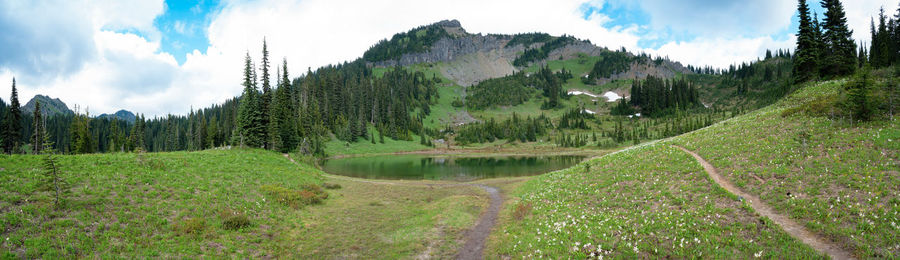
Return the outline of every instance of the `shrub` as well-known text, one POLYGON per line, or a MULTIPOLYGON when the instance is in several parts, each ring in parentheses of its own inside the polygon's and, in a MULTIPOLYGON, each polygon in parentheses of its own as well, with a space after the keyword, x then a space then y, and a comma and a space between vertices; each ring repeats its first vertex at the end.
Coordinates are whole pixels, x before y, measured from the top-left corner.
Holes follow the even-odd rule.
POLYGON ((220 216, 223 221, 223 228, 229 230, 237 230, 249 226, 251 223, 248 217, 245 215, 243 213, 228 209, 220 211, 220 216))
POLYGON ((321 186, 313 184, 303 186, 299 189, 291 189, 283 187, 279 185, 265 185, 260 188, 270 199, 278 202, 284 205, 297 209, 301 208, 307 205, 316 204, 320 204, 325 199, 327 199, 328 195, 322 188, 321 186))
POLYGON ((342 187, 341 185, 332 183, 323 183, 323 187, 326 189, 341 189, 342 187))
POLYGON ((197 217, 193 218, 189 218, 184 220, 177 224, 175 228, 177 232, 185 235, 190 234, 197 234, 201 233, 205 230, 206 226, 206 221, 202 218, 197 217))
POLYGON ((522 220, 522 219, 530 214, 532 210, 532 204, 530 203, 518 203, 513 213, 513 218, 516 220, 522 220))

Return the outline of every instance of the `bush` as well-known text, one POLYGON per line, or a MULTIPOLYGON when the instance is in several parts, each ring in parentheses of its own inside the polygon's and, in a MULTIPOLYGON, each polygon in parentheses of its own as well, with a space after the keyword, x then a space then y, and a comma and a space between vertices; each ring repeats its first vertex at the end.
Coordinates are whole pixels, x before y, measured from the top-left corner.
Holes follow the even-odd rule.
POLYGON ((870 73, 867 69, 865 69, 858 72, 854 78, 854 80, 848 83, 845 88, 847 99, 845 100, 845 104, 851 112, 855 120, 866 121, 870 120, 876 113, 879 103, 873 95, 872 87, 873 83, 870 73))
POLYGON ((279 185, 265 185, 260 188, 270 199, 278 202, 284 205, 297 209, 301 208, 307 205, 320 204, 325 199, 327 199, 328 195, 319 185, 312 184, 303 186, 299 189, 291 189, 283 187, 279 185))
POLYGON ((175 228, 177 232, 184 235, 193 234, 200 234, 205 230, 206 226, 206 222, 204 218, 194 217, 196 218, 189 218, 184 220, 177 224, 175 228))
POLYGON ((229 230, 237 230, 249 226, 251 223, 248 217, 245 215, 243 213, 228 209, 220 211, 220 216, 223 221, 223 228, 229 230))
POLYGON ((341 189, 342 187, 341 185, 332 183, 323 183, 323 187, 326 189, 341 189))
POLYGON ((522 219, 530 214, 532 210, 532 204, 530 203, 518 203, 513 213, 513 218, 516 220, 522 220, 522 219))

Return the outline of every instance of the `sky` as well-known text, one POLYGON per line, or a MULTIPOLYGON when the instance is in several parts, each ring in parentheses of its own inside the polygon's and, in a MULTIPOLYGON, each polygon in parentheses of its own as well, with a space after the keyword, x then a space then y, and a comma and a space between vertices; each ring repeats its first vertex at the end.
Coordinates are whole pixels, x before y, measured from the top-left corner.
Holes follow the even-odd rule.
MULTIPOLYGON (((354 60, 377 41, 419 26, 447 19, 458 19, 468 32, 509 34, 540 31, 556 35, 569 34, 615 50, 624 47, 629 51, 664 56, 687 65, 725 67, 732 64, 756 60, 768 49, 793 49, 797 24, 796 1, 778 0, 739 1, 735 0, 445 0, 213 0, 174 1, 154 0, 1 0, 0 5, 0 79, 0 96, 8 103, 13 77, 23 106, 35 93, 60 98, 71 108, 78 104, 80 111, 96 115, 124 109, 153 117, 171 114, 186 114, 191 110, 217 104, 240 94, 243 59, 247 51, 257 62, 261 56, 262 40, 266 39, 273 64, 287 59, 289 74, 293 78, 312 68, 354 60)), ((870 20, 883 5, 889 15, 895 14, 900 0, 843 0, 855 41, 868 42, 870 20)), ((816 0, 808 4, 821 15, 823 11, 816 0)))

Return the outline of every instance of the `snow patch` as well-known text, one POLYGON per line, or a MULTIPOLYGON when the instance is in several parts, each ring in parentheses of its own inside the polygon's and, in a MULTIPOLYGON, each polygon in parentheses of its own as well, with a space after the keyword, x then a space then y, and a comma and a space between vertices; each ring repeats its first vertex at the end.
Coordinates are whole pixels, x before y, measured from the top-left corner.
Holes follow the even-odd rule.
POLYGON ((603 93, 603 95, 606 99, 607 97, 608 102, 615 102, 622 98, 623 97, 614 92, 610 91, 603 93))
POLYGON ((595 95, 591 93, 587 92, 580 91, 574 90, 570 90, 569 92, 568 90, 568 95, 584 95, 596 98, 596 97, 600 97, 597 95, 595 95))
POLYGON ((594 115, 592 114, 596 114, 596 112, 590 110, 585 109, 581 112, 585 113, 594 115))

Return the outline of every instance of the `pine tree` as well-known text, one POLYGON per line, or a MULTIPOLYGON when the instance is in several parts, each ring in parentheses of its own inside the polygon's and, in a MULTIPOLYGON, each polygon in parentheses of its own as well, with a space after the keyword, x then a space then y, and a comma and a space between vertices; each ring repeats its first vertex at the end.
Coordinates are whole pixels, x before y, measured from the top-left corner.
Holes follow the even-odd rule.
POLYGON ((14 77, 12 83, 12 91, 9 105, 5 120, 5 128, 3 132, 3 149, 7 154, 18 153, 18 148, 21 142, 22 120, 22 115, 16 87, 16 82, 14 77))
POLYGON ((40 103, 38 100, 35 104, 33 115, 33 121, 34 125, 32 129, 33 130, 33 134, 31 139, 32 143, 32 154, 38 154, 42 152, 45 132, 44 127, 44 121, 43 121, 40 109, 40 103))
POLYGON ((846 16, 842 4, 839 0, 821 0, 822 7, 826 10, 823 26, 824 31, 823 38, 825 45, 824 53, 821 68, 821 75, 827 77, 838 77, 852 74, 857 69, 856 44, 852 39, 852 31, 848 28, 846 16))
POLYGON ((793 73, 795 82, 803 82, 815 79, 818 71, 818 54, 817 37, 813 22, 810 17, 809 10, 806 0, 798 0, 799 22, 799 31, 797 35, 797 44, 793 69, 793 73))
POLYGON ((272 94, 269 73, 269 64, 267 44, 264 38, 263 40, 262 57, 261 63, 262 81, 262 95, 261 95, 259 108, 262 114, 261 123, 267 131, 264 131, 261 137, 263 141, 263 146, 267 149, 274 150, 270 135, 272 134, 270 129, 276 129, 279 127, 270 125, 272 100, 273 92, 272 94))
POLYGON ((263 115, 259 108, 260 104, 253 66, 248 52, 245 58, 244 80, 243 84, 244 90, 240 100, 239 114, 237 123, 239 131, 239 139, 240 145, 249 147, 258 148, 263 145, 263 135, 266 126, 261 124, 263 115))

